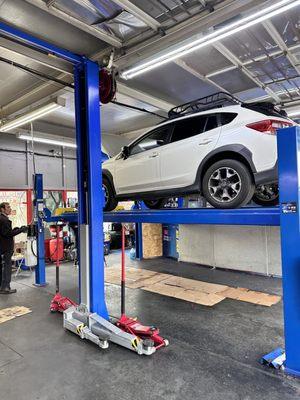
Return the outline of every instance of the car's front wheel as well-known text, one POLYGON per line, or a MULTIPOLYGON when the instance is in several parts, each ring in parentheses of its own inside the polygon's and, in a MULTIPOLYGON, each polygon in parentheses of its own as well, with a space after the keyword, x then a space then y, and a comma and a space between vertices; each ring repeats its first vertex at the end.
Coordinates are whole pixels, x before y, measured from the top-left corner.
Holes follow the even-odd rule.
POLYGON ((253 196, 254 192, 254 186, 251 174, 247 166, 238 160, 230 159, 225 159, 216 162, 209 167, 205 173, 202 182, 202 191, 205 198, 213 207, 226 209, 231 208, 237 208, 247 204, 253 196))
POLYGON ((155 200, 143 200, 145 205, 150 209, 158 209, 163 208, 163 207, 166 203, 167 199, 157 199, 155 200))
POLYGON ((103 177, 102 185, 104 197, 104 208, 103 206, 104 211, 111 211, 115 209, 117 207, 118 203, 114 195, 114 192, 112 186, 107 178, 103 177))
POLYGON ((275 184, 266 184, 258 185, 255 190, 254 196, 253 197, 253 201, 257 204, 263 206, 274 206, 278 205, 279 201, 279 193, 278 184, 274 183, 275 184))

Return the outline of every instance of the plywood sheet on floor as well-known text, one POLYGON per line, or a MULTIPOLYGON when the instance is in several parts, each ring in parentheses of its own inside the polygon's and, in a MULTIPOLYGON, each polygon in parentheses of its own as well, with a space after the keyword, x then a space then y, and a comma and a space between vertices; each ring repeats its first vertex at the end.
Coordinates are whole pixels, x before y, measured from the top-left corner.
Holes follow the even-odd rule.
POLYGON ((164 283, 169 285, 178 286, 188 290, 192 290, 199 291, 210 294, 213 293, 217 293, 222 291, 228 288, 228 286, 200 281, 180 277, 176 276, 172 276, 165 280, 164 283))
MULTIPOLYGON (((188 301, 207 306, 212 306, 227 298, 266 306, 271 306, 277 303, 281 300, 281 296, 272 295, 265 293, 254 291, 244 288, 235 288, 224 285, 184 278, 167 274, 160 273, 148 270, 132 268, 126 268, 126 286, 133 289, 142 289, 151 292, 188 301)), ((105 282, 120 285, 121 270, 119 265, 110 267, 105 270, 105 282)))
POLYGON ((230 288, 230 287, 225 290, 217 293, 231 299, 238 300, 251 303, 267 306, 271 306, 278 303, 281 299, 281 296, 271 295, 266 293, 253 291, 245 288, 230 288))
POLYGON ((226 299, 220 295, 218 295, 211 293, 207 293, 199 291, 185 289, 181 287, 168 285, 164 283, 157 283, 150 286, 143 287, 142 289, 149 292, 156 293, 167 296, 172 297, 183 300, 206 306, 212 306, 226 299))
MULTIPOLYGON (((154 283, 163 279, 163 274, 159 274, 153 271, 143 270, 142 269, 126 268, 126 286, 133 289, 140 288, 145 285, 148 279, 150 284, 154 283)), ((116 284, 120 285, 121 275, 121 269, 119 265, 114 267, 110 267, 105 270, 105 281, 108 283, 116 284)), ((166 276, 169 277, 169 275, 166 276)))
POLYGON ((3 309, 0 310, 0 324, 13 319, 20 316, 30 313, 31 311, 29 308, 21 306, 13 306, 15 307, 11 307, 3 309))

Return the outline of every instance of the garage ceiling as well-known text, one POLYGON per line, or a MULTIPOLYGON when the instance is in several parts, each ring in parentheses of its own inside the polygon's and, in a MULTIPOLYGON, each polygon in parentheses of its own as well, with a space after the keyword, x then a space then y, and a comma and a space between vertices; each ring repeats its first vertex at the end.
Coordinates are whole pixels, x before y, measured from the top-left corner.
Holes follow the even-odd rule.
MULTIPOLYGON (((274 1, 254 0, 49 0, 0 0, 0 20, 74 52, 87 55, 101 64, 105 56, 114 55, 114 66, 117 71, 121 71, 173 46, 216 29, 274 3, 274 1)), ((119 83, 117 95, 118 101, 165 115, 168 109, 175 105, 222 90, 232 93, 244 100, 268 99, 277 103, 284 103, 292 111, 297 110, 300 103, 300 5, 286 12, 245 30, 129 80, 118 78, 119 83)), ((47 98, 59 95, 67 98, 67 108, 56 111, 35 124, 37 130, 52 133, 56 131, 58 135, 63 131, 74 132, 74 105, 72 89, 24 71, 1 61, 0 66, 0 117, 8 119, 47 98)), ((71 66, 66 62, 41 54, 0 37, 0 56, 69 83, 72 82, 71 66)), ((159 118, 112 104, 101 106, 103 133, 121 135, 158 123, 159 118)))

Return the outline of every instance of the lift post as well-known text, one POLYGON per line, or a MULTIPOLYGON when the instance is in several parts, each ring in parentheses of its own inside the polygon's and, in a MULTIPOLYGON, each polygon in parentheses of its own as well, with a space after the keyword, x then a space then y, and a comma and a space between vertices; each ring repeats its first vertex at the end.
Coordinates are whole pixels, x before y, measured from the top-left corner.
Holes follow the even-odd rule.
POLYGON ((42 174, 35 174, 34 179, 34 198, 35 218, 37 229, 37 265, 35 269, 35 286, 45 286, 47 285, 46 281, 45 262, 44 233, 43 222, 44 207, 43 192, 43 178, 42 174))
POLYGON ((300 129, 298 126, 279 130, 277 135, 279 170, 280 208, 281 244, 284 311, 285 347, 286 356, 285 367, 286 372, 296 376, 300 376, 300 213, 300 175, 300 129))
POLYGON ((74 74, 75 86, 76 124, 77 156, 78 204, 79 243, 80 251, 79 257, 80 275, 80 302, 86 306, 88 310, 99 315, 105 319, 109 319, 105 301, 104 290, 104 266, 103 241, 103 203, 101 161, 101 147, 99 81, 99 65, 85 58, 82 63, 75 66, 74 74))

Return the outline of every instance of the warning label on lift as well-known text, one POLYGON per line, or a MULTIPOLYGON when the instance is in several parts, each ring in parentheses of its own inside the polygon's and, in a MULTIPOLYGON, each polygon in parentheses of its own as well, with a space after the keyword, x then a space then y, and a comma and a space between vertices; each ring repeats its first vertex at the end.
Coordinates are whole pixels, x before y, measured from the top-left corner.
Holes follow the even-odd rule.
POLYGON ((297 211, 297 203, 295 202, 290 202, 288 203, 282 203, 282 211, 284 214, 291 213, 296 213, 297 211))

